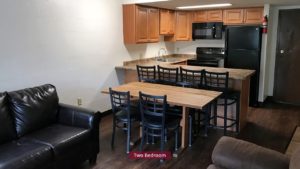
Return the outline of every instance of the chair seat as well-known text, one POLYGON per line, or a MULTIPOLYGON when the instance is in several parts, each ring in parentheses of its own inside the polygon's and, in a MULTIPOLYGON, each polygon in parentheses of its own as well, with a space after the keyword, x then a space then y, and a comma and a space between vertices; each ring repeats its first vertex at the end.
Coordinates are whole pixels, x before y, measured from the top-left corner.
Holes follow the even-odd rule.
POLYGON ((35 143, 29 140, 24 139, 20 139, 20 140, 7 143, 1 145, 0 148, 0 168, 3 169, 19 169, 40 168, 47 168, 47 166, 50 166, 53 161, 51 147, 43 144, 35 143))
POLYGON ((91 132, 89 129, 86 129, 68 126, 58 124, 54 124, 48 127, 37 131, 24 137, 24 138, 28 139, 33 140, 38 143, 44 144, 49 146, 53 149, 55 154, 56 154, 56 157, 60 157, 62 153, 63 154, 71 152, 77 144, 79 146, 81 145, 89 140, 91 132))
MULTIPOLYGON (((122 122, 126 122, 124 123, 128 122, 127 113, 125 110, 122 110, 118 111, 115 115, 118 121, 122 122)), ((132 107, 131 106, 131 111, 130 118, 131 116, 131 121, 134 121, 139 119, 140 115, 137 109, 138 108, 132 107)))
MULTIPOLYGON (((165 118, 166 118, 165 127, 170 129, 177 128, 179 125, 181 118, 179 116, 169 115, 167 114, 165 118)), ((161 129, 162 127, 161 119, 159 118, 151 118, 151 119, 146 120, 144 125, 150 128, 155 129, 161 129)))

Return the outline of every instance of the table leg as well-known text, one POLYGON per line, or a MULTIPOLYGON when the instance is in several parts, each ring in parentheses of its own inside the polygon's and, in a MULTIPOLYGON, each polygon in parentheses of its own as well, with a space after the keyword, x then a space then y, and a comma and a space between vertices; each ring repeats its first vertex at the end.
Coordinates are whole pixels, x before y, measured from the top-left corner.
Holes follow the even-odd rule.
POLYGON ((181 148, 184 148, 188 146, 188 108, 184 106, 182 108, 182 118, 180 124, 182 128, 181 144, 181 148))

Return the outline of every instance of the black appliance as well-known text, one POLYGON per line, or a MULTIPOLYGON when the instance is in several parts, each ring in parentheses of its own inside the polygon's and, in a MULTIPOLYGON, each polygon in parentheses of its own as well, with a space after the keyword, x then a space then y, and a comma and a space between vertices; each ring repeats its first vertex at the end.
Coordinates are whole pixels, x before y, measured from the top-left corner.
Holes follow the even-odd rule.
POLYGON ((206 23, 193 23, 192 26, 192 36, 193 40, 200 39, 222 39, 222 33, 223 23, 221 22, 210 22, 206 23))
POLYGON ((225 52, 224 48, 205 47, 204 47, 197 47, 196 50, 196 59, 193 59, 187 60, 187 64, 189 65, 196 66, 203 66, 218 67, 222 67, 221 62, 224 58, 225 54, 225 52))
POLYGON ((262 32, 260 26, 230 26, 226 28, 226 42, 225 44, 226 48, 226 52, 225 67, 230 68, 249 69, 256 70, 255 74, 251 77, 249 105, 252 106, 258 106, 259 79, 260 68, 261 50, 261 42, 262 32))

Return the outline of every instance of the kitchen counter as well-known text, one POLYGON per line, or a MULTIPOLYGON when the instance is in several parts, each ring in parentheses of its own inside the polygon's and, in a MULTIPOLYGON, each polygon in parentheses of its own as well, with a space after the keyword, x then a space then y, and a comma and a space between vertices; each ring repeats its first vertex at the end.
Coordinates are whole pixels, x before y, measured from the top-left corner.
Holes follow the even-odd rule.
POLYGON ((191 66, 186 65, 186 61, 189 59, 193 59, 197 56, 193 55, 169 55, 164 57, 156 58, 150 58, 138 60, 128 61, 124 62, 122 66, 117 66, 116 69, 119 70, 124 71, 124 83, 134 82, 138 80, 137 76, 136 65, 149 66, 158 65, 166 67, 182 67, 187 69, 198 70, 202 70, 204 69, 208 71, 215 72, 222 72, 229 71, 229 87, 234 90, 240 91, 240 114, 239 118, 240 124, 240 130, 246 125, 247 121, 247 116, 249 105, 250 81, 251 76, 256 72, 254 70, 240 69, 219 68, 213 67, 191 66))
POLYGON ((196 55, 169 55, 161 58, 150 58, 137 60, 129 61, 125 61, 122 66, 116 66, 116 69, 131 70, 136 71, 136 65, 147 66, 159 65, 164 67, 168 67, 172 68, 176 67, 180 67, 180 66, 186 69, 198 70, 202 70, 204 69, 208 71, 215 72, 224 72, 228 71, 229 73, 229 77, 230 79, 241 80, 245 79, 250 76, 256 72, 254 70, 240 69, 220 68, 213 67, 195 66, 190 66, 186 65, 186 61, 189 59, 195 59, 196 55))

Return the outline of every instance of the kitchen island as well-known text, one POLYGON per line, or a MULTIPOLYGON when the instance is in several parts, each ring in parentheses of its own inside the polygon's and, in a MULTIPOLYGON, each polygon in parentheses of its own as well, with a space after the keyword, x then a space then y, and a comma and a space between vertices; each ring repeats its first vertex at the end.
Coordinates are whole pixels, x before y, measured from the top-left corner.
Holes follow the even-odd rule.
POLYGON ((116 69, 124 71, 124 83, 135 82, 133 81, 138 81, 136 65, 147 66, 159 65, 165 67, 182 67, 186 69, 197 70, 202 70, 204 69, 208 71, 215 72, 229 72, 229 87, 234 90, 240 91, 240 114, 239 118, 240 124, 240 130, 242 130, 245 126, 247 122, 247 115, 249 106, 250 77, 256 72, 253 70, 241 69, 219 68, 213 67, 191 66, 186 65, 186 59, 190 59, 195 57, 195 55, 174 55, 170 56, 166 56, 167 59, 160 61, 160 58, 152 58, 130 61, 124 62, 123 66, 117 66, 116 69))

